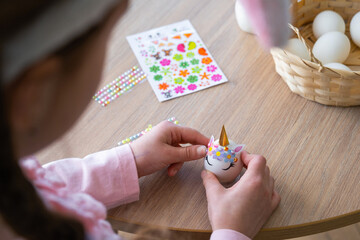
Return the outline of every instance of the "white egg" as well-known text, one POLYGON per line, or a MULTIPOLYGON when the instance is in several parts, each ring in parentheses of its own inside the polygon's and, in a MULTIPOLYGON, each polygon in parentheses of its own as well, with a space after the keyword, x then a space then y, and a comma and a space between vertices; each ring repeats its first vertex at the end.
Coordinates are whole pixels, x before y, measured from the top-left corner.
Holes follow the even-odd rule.
POLYGON ((328 63, 323 66, 335 69, 343 70, 352 71, 350 68, 343 64, 339 63, 328 63))
POLYGON ((237 0, 235 2, 235 15, 237 22, 239 26, 243 31, 248 32, 254 34, 253 28, 252 27, 248 16, 244 8, 240 2, 241 1, 237 0))
POLYGON ((310 61, 311 59, 309 55, 308 51, 306 47, 303 43, 303 42, 296 38, 291 38, 293 39, 290 39, 284 49, 285 50, 291 52, 291 53, 296 55, 303 59, 310 61))
POLYGON ((336 31, 344 33, 345 31, 345 23, 343 19, 339 14, 335 12, 330 10, 326 10, 319 13, 315 18, 313 22, 312 29, 313 27, 313 33, 316 38, 318 38, 324 34, 328 32, 336 31))
POLYGON ((350 31, 351 37, 354 43, 359 47, 360 47, 360 12, 359 12, 355 14, 350 23, 350 31))
POLYGON ((343 63, 347 58, 350 52, 350 42, 347 36, 340 32, 328 32, 321 36, 315 43, 312 50, 314 56, 324 64, 334 62, 343 63))

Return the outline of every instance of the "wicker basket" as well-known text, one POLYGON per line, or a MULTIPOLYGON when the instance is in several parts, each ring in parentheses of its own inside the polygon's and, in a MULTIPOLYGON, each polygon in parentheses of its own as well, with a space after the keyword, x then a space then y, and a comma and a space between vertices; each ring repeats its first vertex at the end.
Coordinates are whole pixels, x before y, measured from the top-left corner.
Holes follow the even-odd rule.
POLYGON ((294 27, 290 25, 300 40, 304 42, 308 49, 312 61, 308 61, 286 51, 277 48, 270 50, 275 63, 277 72, 287 84, 291 91, 305 98, 322 104, 336 106, 353 106, 360 105, 360 49, 351 40, 351 48, 350 55, 344 63, 354 71, 339 70, 325 67, 314 57, 311 50, 316 40, 312 32, 312 23, 316 15, 323 10, 333 10, 340 14, 344 19, 346 24, 346 30, 345 34, 350 38, 349 29, 350 20, 360 9, 360 0, 355 1, 337 0, 328 1, 312 0, 303 0, 299 1, 293 1, 292 9, 293 13, 293 23, 294 27))

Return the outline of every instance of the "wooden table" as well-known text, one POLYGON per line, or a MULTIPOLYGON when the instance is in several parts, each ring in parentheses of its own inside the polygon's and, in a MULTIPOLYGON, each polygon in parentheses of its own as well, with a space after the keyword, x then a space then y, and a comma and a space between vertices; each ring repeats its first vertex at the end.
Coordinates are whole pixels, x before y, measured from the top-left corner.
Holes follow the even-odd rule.
MULTIPOLYGON (((125 36, 186 19, 190 20, 229 80, 228 83, 179 98, 160 103, 146 81, 104 108, 92 101, 76 125, 62 138, 37 155, 42 163, 66 157, 82 157, 90 153, 116 146, 117 142, 146 128, 149 123, 155 124, 174 115, 182 125, 197 129, 208 136, 220 134, 221 126, 225 124, 229 138, 247 145, 247 151, 264 155, 276 180, 276 188, 283 199, 279 206, 257 237, 265 239, 276 239, 302 236, 340 227, 360 221, 360 107, 346 108, 324 106, 304 99, 292 93, 277 74, 270 54, 262 50, 254 36, 240 31, 237 25, 234 14, 234 1, 199 0, 195 1, 159 0, 131 1, 127 12, 115 28, 109 46, 104 76, 99 88, 132 66, 137 65, 137 61, 128 44, 125 36)), ((141 195, 140 201, 116 208, 109 211, 109 219, 115 228, 127 228, 130 232, 140 225, 166 226, 181 234, 190 235, 195 239, 204 239, 209 236, 211 229, 208 219, 206 198, 200 175, 204 162, 200 160, 185 164, 176 177, 169 178, 164 170, 140 180, 141 195)))

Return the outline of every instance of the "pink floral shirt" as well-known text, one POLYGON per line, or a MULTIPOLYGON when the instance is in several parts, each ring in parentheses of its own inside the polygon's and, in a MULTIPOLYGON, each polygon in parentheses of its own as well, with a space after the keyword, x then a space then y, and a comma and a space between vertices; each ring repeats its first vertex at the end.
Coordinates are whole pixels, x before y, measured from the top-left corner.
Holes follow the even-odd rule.
MULTIPOLYGON (((133 154, 129 145, 126 145, 108 150, 99 152, 89 155, 82 159, 73 158, 58 160, 42 166, 33 158, 22 159, 20 164, 25 175, 32 182, 48 208, 81 221, 87 233, 87 237, 94 240, 103 239, 121 239, 118 235, 114 233, 109 223, 105 220, 106 216, 106 208, 110 208, 121 204, 125 204, 139 199, 139 184, 136 166, 133 154)), ((223 229, 212 232, 211 240, 225 239, 234 240, 246 240, 250 239, 238 232, 227 229, 223 229)))

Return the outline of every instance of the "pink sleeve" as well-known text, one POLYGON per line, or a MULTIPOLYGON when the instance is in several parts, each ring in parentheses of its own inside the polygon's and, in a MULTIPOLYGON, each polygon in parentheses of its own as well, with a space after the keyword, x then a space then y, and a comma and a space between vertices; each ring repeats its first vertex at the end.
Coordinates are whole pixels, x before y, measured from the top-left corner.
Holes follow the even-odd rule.
POLYGON ((47 169, 50 174, 53 173, 57 174, 66 184, 68 192, 85 192, 104 204, 108 209, 115 206, 135 201, 139 199, 139 185, 137 171, 134 157, 131 149, 129 145, 124 145, 122 146, 99 152, 89 155, 82 159, 76 158, 72 158, 64 159, 52 162, 42 166, 47 169))
POLYGON ((221 240, 225 239, 230 240, 250 240, 250 238, 241 233, 234 230, 228 229, 218 229, 213 232, 210 238, 210 240, 221 240))

